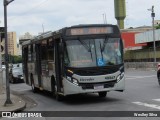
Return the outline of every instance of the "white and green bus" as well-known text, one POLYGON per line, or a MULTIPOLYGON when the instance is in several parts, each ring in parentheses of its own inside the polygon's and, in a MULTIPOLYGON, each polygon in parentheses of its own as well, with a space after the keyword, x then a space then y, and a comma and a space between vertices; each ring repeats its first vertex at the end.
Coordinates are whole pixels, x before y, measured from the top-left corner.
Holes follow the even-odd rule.
POLYGON ((124 67, 123 56, 123 44, 119 28, 115 25, 99 24, 93 24, 91 25, 80 25, 69 27, 64 28, 54 32, 49 32, 38 36, 31 40, 27 41, 22 44, 23 62, 23 69, 25 82, 32 87, 32 89, 34 92, 38 90, 46 90, 51 92, 55 95, 58 100, 63 96, 75 94, 92 93, 98 93, 100 97, 105 97, 108 91, 118 91, 123 92, 125 87, 124 67))

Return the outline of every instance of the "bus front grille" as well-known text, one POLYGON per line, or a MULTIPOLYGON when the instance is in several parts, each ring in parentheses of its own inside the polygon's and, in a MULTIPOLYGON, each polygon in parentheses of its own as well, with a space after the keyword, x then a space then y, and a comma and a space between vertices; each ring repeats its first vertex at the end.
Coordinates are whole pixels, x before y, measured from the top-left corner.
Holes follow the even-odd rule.
POLYGON ((96 83, 79 83, 79 86, 81 86, 83 90, 84 89, 94 89, 94 86, 99 85, 103 86, 105 88, 109 88, 114 87, 114 86, 117 81, 115 80, 113 81, 106 82, 96 83))

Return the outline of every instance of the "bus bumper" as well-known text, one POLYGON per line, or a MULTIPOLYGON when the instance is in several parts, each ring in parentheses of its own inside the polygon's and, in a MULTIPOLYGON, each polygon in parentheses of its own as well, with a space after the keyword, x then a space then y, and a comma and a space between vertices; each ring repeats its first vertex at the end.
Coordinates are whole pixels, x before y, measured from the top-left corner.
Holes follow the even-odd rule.
MULTIPOLYGON (((66 79, 63 80, 64 90, 64 96, 68 95, 77 94, 89 93, 93 93, 105 91, 109 92, 110 91, 123 91, 125 87, 125 77, 123 77, 120 81, 115 83, 113 87, 103 88, 100 87, 95 89, 93 85, 93 89, 89 88, 91 89, 83 89, 82 86, 78 85, 76 85, 72 83, 66 79)), ((96 85, 95 83, 94 85, 96 85)))

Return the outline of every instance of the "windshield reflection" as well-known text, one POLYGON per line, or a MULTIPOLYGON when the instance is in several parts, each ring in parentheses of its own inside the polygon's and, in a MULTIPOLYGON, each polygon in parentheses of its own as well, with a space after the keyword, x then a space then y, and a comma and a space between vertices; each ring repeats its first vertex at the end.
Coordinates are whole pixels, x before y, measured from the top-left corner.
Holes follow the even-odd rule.
POLYGON ((70 40, 66 41, 66 48, 64 56, 65 59, 64 60, 66 66, 71 67, 89 67, 104 66, 113 65, 117 65, 122 63, 122 54, 120 40, 119 38, 108 38, 106 39, 94 39, 76 40, 70 40))

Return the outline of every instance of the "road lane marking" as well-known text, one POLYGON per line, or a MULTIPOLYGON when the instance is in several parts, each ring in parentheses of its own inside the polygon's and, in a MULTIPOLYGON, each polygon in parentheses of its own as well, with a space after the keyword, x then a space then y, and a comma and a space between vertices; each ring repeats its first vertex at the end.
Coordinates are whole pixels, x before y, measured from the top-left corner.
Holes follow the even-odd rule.
POLYGON ((140 102, 131 102, 137 105, 148 107, 160 110, 160 106, 153 104, 144 103, 140 102))
POLYGON ((160 102, 160 99, 152 99, 152 100, 160 102))
POLYGON ((156 77, 156 75, 153 75, 149 76, 126 76, 126 79, 130 79, 143 78, 156 77))

